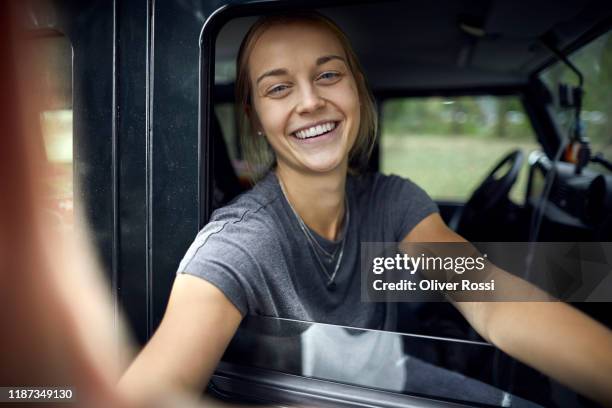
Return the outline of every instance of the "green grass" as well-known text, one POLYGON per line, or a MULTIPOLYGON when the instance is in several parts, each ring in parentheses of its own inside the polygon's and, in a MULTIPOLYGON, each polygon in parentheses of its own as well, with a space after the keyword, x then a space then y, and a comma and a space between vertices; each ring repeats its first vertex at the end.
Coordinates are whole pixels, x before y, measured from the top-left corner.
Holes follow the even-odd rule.
MULTIPOLYGON (((413 135, 406 134, 398 135, 387 134, 381 138, 381 168, 384 173, 392 173, 408 177, 428 192, 433 199, 442 200, 465 201, 503 156, 513 149, 521 148, 527 156, 531 151, 540 149, 538 145, 528 140, 509 140, 489 138, 478 138, 465 136, 413 135)), ((524 200, 527 180, 527 165, 525 161, 518 180, 510 194, 513 201, 523 204, 524 200)))

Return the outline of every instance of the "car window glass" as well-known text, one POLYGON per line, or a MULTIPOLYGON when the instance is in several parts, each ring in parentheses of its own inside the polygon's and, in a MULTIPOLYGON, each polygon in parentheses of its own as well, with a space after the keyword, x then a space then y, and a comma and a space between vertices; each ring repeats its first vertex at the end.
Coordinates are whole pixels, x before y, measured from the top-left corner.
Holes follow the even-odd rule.
MULTIPOLYGON (((526 154, 538 148, 529 119, 524 111, 519 98, 514 96, 506 97, 481 96, 444 98, 439 97, 389 99, 383 103, 380 148, 381 171, 388 174, 397 174, 411 179, 424 189, 434 200, 465 201, 498 161, 512 149, 521 148, 526 154)), ((511 191, 510 198, 517 203, 523 203, 527 176, 525 167, 522 171, 516 184, 511 191)))
POLYGON ((35 33, 30 40, 32 48, 36 51, 38 74, 36 87, 41 90, 40 95, 44 95, 40 108, 39 116, 45 156, 50 166, 50 170, 43 181, 45 185, 45 207, 49 215, 60 228, 72 228, 73 222, 73 198, 74 194, 73 163, 73 112, 72 89, 72 47, 67 37, 59 32, 46 30, 39 35, 35 33))
MULTIPOLYGON (((321 380, 325 380, 402 394, 494 406, 538 406, 530 402, 545 403, 536 396, 529 396, 529 400, 508 391, 521 388, 500 371, 518 362, 505 360, 498 355, 499 351, 486 342, 450 339, 354 328, 318 323, 254 316, 248 316, 243 322, 227 350, 216 373, 221 374, 232 365, 270 370, 321 380), (470 364, 456 356, 478 356, 478 364, 470 364)), ((549 380, 540 375, 542 389, 550 387, 549 380)))
MULTIPOLYGON (((612 88, 612 32, 608 32, 592 41, 569 56, 570 61, 580 70, 584 77, 584 92, 581 118, 585 127, 585 135, 590 139, 594 153, 602 151, 609 160, 612 156, 612 98, 609 93, 612 88)), ((569 109, 563 109, 559 102, 559 84, 562 83, 574 85, 578 84, 577 77, 565 64, 557 62, 541 73, 540 78, 549 89, 553 98, 553 106, 554 118, 565 136, 570 136, 573 123, 573 111, 569 109)))

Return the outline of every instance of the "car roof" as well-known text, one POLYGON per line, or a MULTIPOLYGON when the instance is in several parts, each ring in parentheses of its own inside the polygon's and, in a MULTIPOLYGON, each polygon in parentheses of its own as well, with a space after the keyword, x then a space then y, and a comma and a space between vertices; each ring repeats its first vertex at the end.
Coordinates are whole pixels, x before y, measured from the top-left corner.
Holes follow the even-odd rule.
MULTIPOLYGON (((527 83, 531 75, 553 60, 551 53, 539 40, 545 35, 560 49, 572 48, 584 40, 610 28, 612 1, 559 0, 429 0, 424 1, 391 1, 322 8, 320 12, 332 18, 346 32, 358 55, 374 91, 414 90, 492 87, 518 87, 527 83)), ((218 34, 216 61, 229 67, 234 62, 238 46, 247 29, 254 21, 254 17, 245 17, 229 21, 218 34)))

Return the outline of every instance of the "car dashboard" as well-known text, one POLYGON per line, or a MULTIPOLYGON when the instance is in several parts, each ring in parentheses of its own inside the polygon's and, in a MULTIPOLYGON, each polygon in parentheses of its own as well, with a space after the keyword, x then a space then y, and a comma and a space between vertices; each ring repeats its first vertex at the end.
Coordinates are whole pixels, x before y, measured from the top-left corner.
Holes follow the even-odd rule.
POLYGON ((532 240, 545 241, 609 241, 612 237, 612 174, 605 174, 597 169, 586 168, 580 174, 576 174, 574 165, 566 162, 553 162, 541 152, 533 152, 529 158, 529 175, 526 196, 526 205, 532 214, 532 220, 530 228, 532 240), (537 221, 541 217, 541 223, 537 221))

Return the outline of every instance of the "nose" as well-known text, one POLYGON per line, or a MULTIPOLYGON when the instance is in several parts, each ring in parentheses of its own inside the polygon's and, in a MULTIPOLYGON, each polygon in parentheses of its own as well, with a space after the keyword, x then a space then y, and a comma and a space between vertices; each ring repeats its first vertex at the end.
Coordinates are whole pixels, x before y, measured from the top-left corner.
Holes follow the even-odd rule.
POLYGON ((315 86, 309 84, 301 87, 299 95, 300 100, 298 102, 296 109, 297 113, 310 113, 322 108, 325 104, 325 100, 321 96, 315 86))

